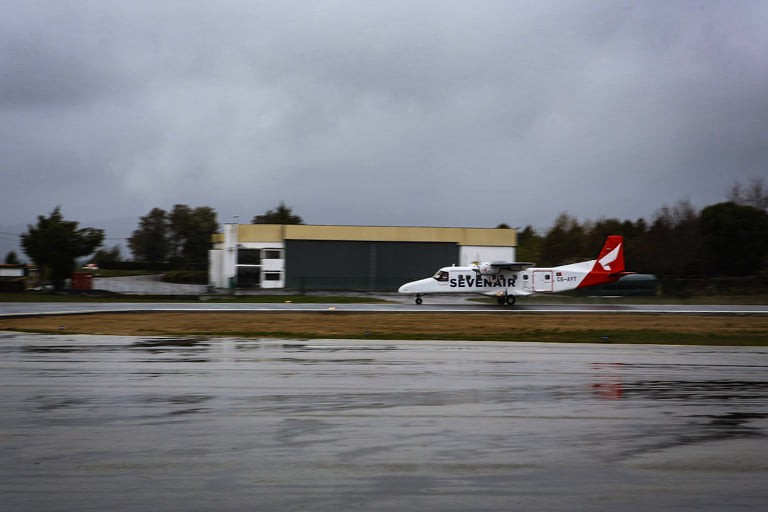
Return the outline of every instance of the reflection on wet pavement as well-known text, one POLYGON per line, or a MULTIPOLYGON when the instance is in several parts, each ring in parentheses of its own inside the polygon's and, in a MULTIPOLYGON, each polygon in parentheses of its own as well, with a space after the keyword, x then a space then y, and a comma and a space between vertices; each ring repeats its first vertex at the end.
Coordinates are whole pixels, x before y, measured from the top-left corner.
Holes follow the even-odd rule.
POLYGON ((349 510, 616 510, 757 508, 768 498, 764 483, 768 474, 768 353, 765 349, 511 343, 323 341, 9 335, 0 335, 0 436, 0 492, 8 510, 349 510))

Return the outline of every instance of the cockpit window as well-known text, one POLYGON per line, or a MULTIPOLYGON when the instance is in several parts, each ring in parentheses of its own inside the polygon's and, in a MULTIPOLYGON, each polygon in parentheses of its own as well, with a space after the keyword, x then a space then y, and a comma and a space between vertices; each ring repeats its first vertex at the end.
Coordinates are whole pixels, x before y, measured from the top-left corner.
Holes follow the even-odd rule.
POLYGON ((443 270, 438 270, 433 277, 438 281, 443 282, 447 282, 448 280, 448 272, 443 270))

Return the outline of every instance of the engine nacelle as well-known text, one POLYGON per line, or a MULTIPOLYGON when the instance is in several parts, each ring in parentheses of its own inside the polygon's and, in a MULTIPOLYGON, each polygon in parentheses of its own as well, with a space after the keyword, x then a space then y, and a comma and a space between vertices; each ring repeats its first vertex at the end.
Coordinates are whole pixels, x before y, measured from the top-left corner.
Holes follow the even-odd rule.
POLYGON ((482 275, 497 275, 500 270, 498 267, 494 267, 490 262, 480 262, 475 265, 478 272, 482 275))

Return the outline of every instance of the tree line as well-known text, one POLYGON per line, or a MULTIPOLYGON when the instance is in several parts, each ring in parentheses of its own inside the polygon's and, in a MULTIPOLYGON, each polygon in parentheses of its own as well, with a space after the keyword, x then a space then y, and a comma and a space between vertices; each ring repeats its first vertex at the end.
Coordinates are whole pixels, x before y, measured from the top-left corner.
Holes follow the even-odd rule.
MULTIPOLYGON (((192 208, 183 204, 176 204, 170 212, 159 208, 154 208, 146 215, 139 219, 139 225, 128 240, 128 246, 137 261, 156 263, 165 262, 174 263, 178 266, 207 264, 212 235, 219 230, 216 211, 206 206, 192 208)), ((277 208, 269 210, 263 214, 254 216, 252 224, 303 224, 302 218, 292 212, 291 208, 281 201, 277 208)))
POLYGON ((561 214, 546 234, 541 235, 528 225, 518 235, 518 259, 534 261, 543 266, 557 265, 594 258, 607 234, 619 234, 624 237, 626 265, 628 269, 636 272, 654 274, 658 277, 739 276, 757 275, 766 270, 766 255, 768 251, 768 213, 753 207, 727 202, 709 206, 698 212, 687 202, 681 202, 673 207, 663 207, 650 223, 641 218, 635 221, 609 219, 581 222, 566 213, 561 214))
POLYGON ((175 262, 182 265, 207 263, 209 250, 211 245, 211 236, 219 230, 216 211, 207 206, 193 208, 183 204, 177 204, 169 211, 155 207, 146 215, 140 218, 138 227, 127 240, 128 245, 136 260, 150 263, 167 262, 175 262))
MULTIPOLYGON (((159 268, 166 266, 178 269, 207 268, 211 238, 219 229, 216 210, 207 206, 193 207, 183 204, 176 204, 170 211, 156 207, 140 218, 138 226, 127 240, 127 244, 133 256, 134 262, 123 262, 119 244, 109 248, 101 246, 106 237, 103 229, 79 228, 79 222, 64 219, 60 207, 56 207, 49 216, 38 215, 37 225, 28 225, 28 231, 20 236, 23 250, 41 272, 44 279, 51 281, 55 289, 63 289, 65 282, 75 270, 79 258, 90 256, 89 261, 101 266, 123 263, 138 267, 159 268)), ((282 201, 279 206, 253 218, 253 223, 300 224, 304 221, 292 212, 282 201)), ((9 252, 4 260, 6 264, 19 265, 20 261, 15 252, 9 252)))
POLYGON ((635 220, 605 219, 581 222, 566 213, 560 214, 551 228, 542 234, 529 225, 518 233, 518 259, 545 266, 562 264, 593 258, 605 237, 610 234, 621 234, 625 240, 625 256, 627 269, 635 272, 653 274, 660 278, 694 278, 708 276, 766 276, 768 272, 768 188, 756 179, 747 189, 738 184, 733 187, 727 201, 708 206, 698 211, 687 201, 660 208, 649 222, 642 218, 635 220))

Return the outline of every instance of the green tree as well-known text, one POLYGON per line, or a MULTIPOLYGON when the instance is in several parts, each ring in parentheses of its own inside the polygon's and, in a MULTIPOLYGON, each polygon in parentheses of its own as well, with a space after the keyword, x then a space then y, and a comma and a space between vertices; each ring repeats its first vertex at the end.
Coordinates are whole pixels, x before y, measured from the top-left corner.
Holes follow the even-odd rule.
POLYGON ((648 264, 647 249, 645 242, 645 236, 647 232, 647 225, 644 218, 639 218, 634 222, 627 220, 623 221, 621 231, 625 238, 625 255, 627 268, 638 273, 647 273, 648 264))
POLYGON ((286 206, 284 202, 281 201, 278 207, 273 210, 269 210, 264 214, 255 216, 252 221, 253 224, 304 224, 303 220, 300 216, 294 215, 291 208, 286 206))
POLYGON ((542 241, 541 250, 541 259, 543 265, 559 265, 580 260, 587 256, 584 249, 585 235, 584 227, 579 223, 577 219, 566 213, 561 213, 557 218, 554 225, 547 233, 542 241))
POLYGON ((739 205, 745 205, 754 207, 768 212, 768 186, 763 178, 753 178, 745 187, 739 181, 735 182, 730 191, 729 196, 729 201, 739 205))
POLYGON ((768 250, 768 212, 751 206, 741 205, 731 202, 726 202, 709 206, 701 211, 701 230, 709 271, 714 274, 738 276, 756 275, 764 267, 768 250))
POLYGON ((77 258, 91 254, 104 241, 104 231, 100 229, 88 228, 78 229, 78 222, 64 220, 59 207, 56 207, 49 217, 39 216, 37 226, 28 226, 28 232, 21 235, 22 246, 25 252, 44 275, 48 275, 56 290, 63 289, 65 280, 71 275, 75 268, 77 258))
POLYGON ((134 231, 128 241, 128 245, 134 256, 134 258, 140 261, 155 262, 163 262, 168 260, 170 246, 168 228, 168 215, 166 211, 160 208, 153 208, 148 214, 140 218, 138 229, 134 231))
POLYGON ((207 206, 192 208, 184 204, 175 204, 170 213, 160 208, 154 208, 145 216, 141 217, 138 229, 134 231, 127 243, 137 260, 151 262, 165 262, 173 260, 182 266, 186 263, 203 263, 207 262, 212 236, 218 229, 217 215, 214 209, 207 206))
POLYGON ((205 263, 208 259, 208 251, 211 246, 211 237, 218 229, 217 215, 215 210, 207 206, 199 207, 192 209, 186 205, 176 204, 169 216, 169 234, 172 248, 171 254, 191 263, 205 263))
POLYGON ((17 255, 15 251, 10 251, 6 256, 5 260, 5 264, 12 265, 18 265, 21 263, 20 262, 17 255))
POLYGON ((646 271, 654 274, 661 278, 668 276, 687 277, 698 275, 702 272, 701 238, 699 226, 699 215, 695 208, 689 202, 684 200, 671 207, 665 205, 657 211, 654 220, 646 234, 644 242, 648 246, 647 263, 651 266, 646 271))
POLYGON ((623 230, 624 225, 619 219, 602 219, 595 222, 585 222, 584 228, 585 230, 585 236, 584 249, 590 258, 596 256, 599 248, 601 247, 607 236, 618 234, 627 237, 623 230))
POLYGON ((102 266, 102 262, 117 262, 122 260, 120 246, 116 245, 109 249, 102 248, 96 251, 90 261, 98 266, 102 266))
POLYGON ((516 258, 518 261, 537 262, 541 261, 541 250, 543 239, 532 226, 528 225, 517 234, 517 244, 518 242, 516 258))
POLYGON ((183 258, 184 247, 186 244, 187 238, 192 228, 191 225, 192 210, 187 204, 176 204, 168 215, 167 220, 168 231, 167 233, 169 244, 169 257, 183 258))

